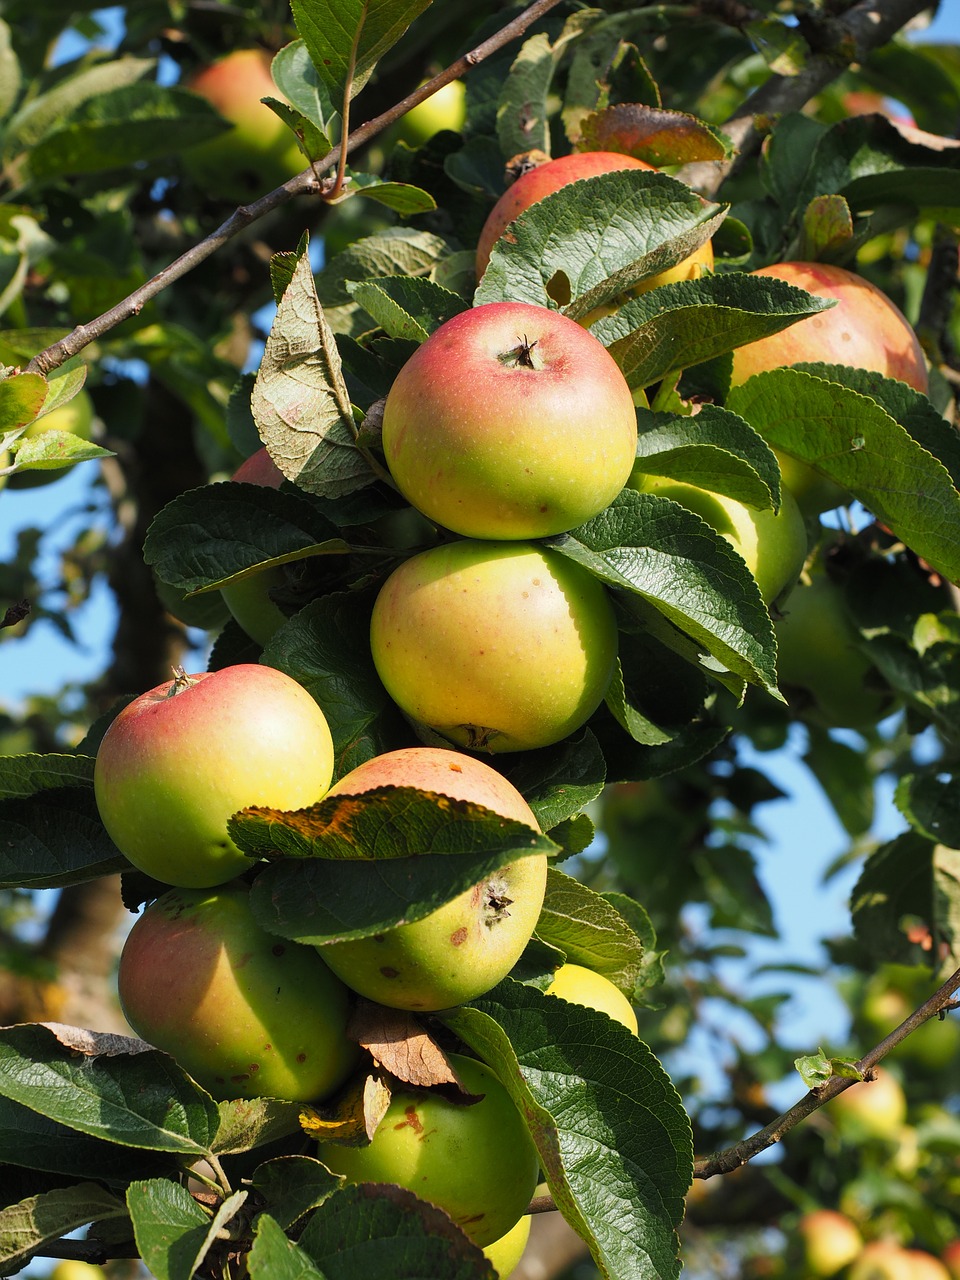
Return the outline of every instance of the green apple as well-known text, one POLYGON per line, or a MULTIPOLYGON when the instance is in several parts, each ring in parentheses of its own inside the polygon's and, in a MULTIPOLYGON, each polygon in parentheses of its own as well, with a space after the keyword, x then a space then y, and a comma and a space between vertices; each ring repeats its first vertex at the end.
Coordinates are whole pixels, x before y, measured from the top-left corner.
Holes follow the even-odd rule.
POLYGON ((384 583, 375 602, 371 625, 371 647, 375 666, 390 696, 410 719, 428 727, 454 745, 497 753, 532 749, 560 741, 582 725, 604 698, 617 654, 617 626, 612 605, 601 583, 577 564, 552 549, 528 543, 467 540, 438 545, 403 562, 384 583))
MULTIPOLYGON (((320 954, 344 983, 360 994, 387 1006, 415 1010, 434 1010, 455 1006, 483 994, 511 971, 536 927, 545 892, 547 861, 544 855, 531 855, 506 866, 421 919, 366 938, 322 945, 320 954)), ((335 784, 328 794, 361 794, 382 786, 408 786, 460 800, 469 800, 539 831, 535 815, 513 785, 483 761, 444 749, 424 747, 393 751, 367 761, 335 784)))
POLYGON ((753 507, 721 494, 713 493, 696 486, 646 474, 636 466, 629 481, 630 487, 671 499, 698 515, 725 538, 746 563, 757 582, 764 602, 770 604, 785 592, 791 590, 799 578, 807 553, 807 535, 803 517, 790 491, 783 486, 779 511, 753 507))
POLYGON ((233 126, 230 130, 183 151, 182 162, 185 172, 211 196, 234 202, 255 200, 307 168, 307 162, 289 128, 261 99, 268 97, 285 102, 271 75, 271 55, 262 48, 237 49, 189 77, 184 86, 206 99, 233 126))
POLYGON ((524 1214, 513 1227, 497 1240, 484 1247, 483 1252, 493 1267, 498 1280, 508 1280, 524 1253, 530 1236, 532 1220, 531 1215, 524 1214))
POLYGON ((107 1272, 101 1267, 76 1259, 64 1259, 56 1263, 47 1280, 106 1280, 107 1272))
POLYGON ((487 1065, 455 1053, 448 1056, 465 1088, 482 1100, 467 1106, 452 1102, 438 1092, 398 1085, 370 1144, 362 1148, 320 1143, 319 1158, 333 1172, 345 1175, 350 1182, 390 1183, 404 1187, 445 1211, 477 1245, 484 1247, 502 1238, 518 1221, 528 1206, 538 1182, 539 1166, 536 1149, 520 1113, 494 1072, 487 1065))
POLYGON ((94 775, 95 796, 103 824, 114 843, 136 867, 164 883, 186 887, 208 887, 225 882, 253 865, 228 836, 227 819, 249 804, 288 810, 305 807, 322 798, 331 782, 334 760, 332 738, 321 708, 296 681, 276 669, 255 664, 239 664, 210 673, 182 674, 129 702, 107 729, 97 754, 94 775))
POLYGON ((407 112, 398 123, 395 136, 412 147, 420 147, 440 130, 461 131, 466 119, 466 86, 462 80, 453 80, 436 91, 428 98, 407 112))
POLYGON ((636 1014, 630 1002, 610 980, 593 970, 567 961, 556 970, 545 994, 557 996, 567 1001, 601 1011, 637 1035, 638 1029, 636 1014))
POLYGON ((841 1135, 852 1140, 877 1139, 896 1141, 906 1121, 907 1103, 903 1088, 898 1079, 888 1069, 877 1067, 874 1080, 857 1082, 849 1086, 827 1104, 828 1114, 832 1116, 841 1135))
MULTIPOLYGON (((287 583, 283 568, 271 567, 255 571, 222 587, 221 594, 233 618, 255 642, 264 647, 288 617, 271 597, 270 591, 287 583)), ((231 477, 231 481, 258 485, 278 489, 285 478, 263 446, 243 462, 231 477)))
MULTIPOLYGON (((25 429, 22 439, 35 438, 53 430, 68 432, 86 441, 90 441, 95 414, 92 400, 87 390, 82 389, 70 400, 38 418, 25 429)), ((54 470, 32 470, 15 473, 9 477, 11 489, 25 489, 38 487, 54 482, 71 471, 72 465, 54 470)))
POLYGON ((216 1098, 268 1096, 299 1101, 324 1099, 340 1087, 358 1061, 359 1049, 345 1034, 349 1005, 349 994, 313 948, 266 933, 252 915, 246 884, 236 882, 210 890, 172 889, 147 907, 131 928, 122 950, 118 973, 119 998, 126 1019, 137 1034, 172 1057, 216 1098))
POLYGON ((625 484, 636 456, 636 413, 627 379, 602 344, 577 323, 548 308, 517 302, 498 302, 466 309, 436 329, 402 367, 388 394, 383 411, 382 448, 392 476, 403 496, 429 519, 460 535, 487 539, 530 539, 566 532, 605 509, 625 484))
POLYGON ((802 1217, 797 1228, 801 1243, 804 1263, 810 1275, 818 1277, 832 1277, 854 1260, 860 1253, 863 1247, 863 1241, 859 1230, 853 1221, 844 1214, 833 1210, 822 1209, 809 1212, 802 1217))

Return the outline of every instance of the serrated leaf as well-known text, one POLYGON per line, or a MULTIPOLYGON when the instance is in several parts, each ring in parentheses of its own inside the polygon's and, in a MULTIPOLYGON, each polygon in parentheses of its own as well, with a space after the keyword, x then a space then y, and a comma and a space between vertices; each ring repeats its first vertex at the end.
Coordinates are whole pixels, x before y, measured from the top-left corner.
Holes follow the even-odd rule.
POLYGON ((548 94, 556 67, 557 55, 546 33, 541 32, 526 39, 511 66, 500 93, 497 106, 497 139, 502 157, 507 160, 516 155, 534 149, 550 154, 550 138, 548 116, 548 94))
POLYGON ((389 276, 423 277, 429 275, 441 260, 451 252, 451 246, 442 237, 426 231, 394 227, 354 241, 330 261, 316 276, 316 287, 319 299, 325 308, 337 307, 352 301, 346 283, 389 276))
POLYGON ((284 1230, 269 1213, 262 1212, 257 1216, 252 1247, 246 1257, 246 1267, 250 1280, 324 1280, 324 1276, 313 1263, 310 1258, 293 1240, 289 1239, 284 1230))
POLYGON ((297 28, 320 80, 325 84, 334 102, 341 103, 348 88, 350 98, 354 97, 365 85, 379 59, 398 41, 412 21, 429 6, 431 0, 335 0, 292 0, 292 14, 297 28))
POLYGON ((915 964, 934 954, 949 972, 960 960, 960 850, 946 848, 910 831, 882 846, 867 859, 851 896, 851 911, 855 935, 871 955, 884 962, 915 964))
POLYGON ((606 780, 606 766, 602 752, 593 733, 587 728, 558 744, 533 752, 522 753, 513 760, 503 759, 502 771, 524 796, 534 813, 542 830, 547 831, 569 818, 574 817, 601 794, 606 780))
POLYGON ((258 1097, 219 1101, 220 1123, 213 1146, 214 1155, 242 1153, 297 1132, 299 1128, 300 1103, 273 1098, 258 1097))
POLYGON ((99 815, 92 788, 72 785, 49 785, 33 794, 0 801, 0 888, 22 888, 37 889, 61 887, 121 871, 130 865, 107 835, 99 815))
POLYGON ((33 437, 24 437, 15 449, 12 473, 59 470, 80 462, 114 456, 113 451, 94 444, 69 431, 54 429, 44 431, 33 437))
POLYGON ((291 42, 278 51, 271 63, 271 73, 278 87, 294 108, 313 124, 321 134, 330 137, 337 133, 340 118, 339 105, 332 100, 328 86, 318 75, 303 41, 298 39, 291 42))
POLYGON ((49 1028, 37 1023, 0 1028, 0 1094, 72 1129, 111 1142, 140 1149, 200 1156, 209 1151, 219 1126, 218 1105, 181 1070, 170 1057, 155 1050, 143 1051, 142 1042, 132 1041, 138 1051, 113 1055, 89 1055, 67 1047, 49 1028))
POLYGON ((776 694, 775 643, 770 619, 755 582, 741 559, 705 522, 666 499, 625 489, 603 513, 560 538, 549 540, 552 547, 580 563, 607 584, 639 596, 735 674, 776 694))
POLYGON ((624 153, 645 161, 658 168, 669 165, 697 162, 722 162, 732 155, 732 144, 718 129, 687 113, 636 103, 619 103, 587 116, 581 123, 584 150, 624 153))
POLYGON ((31 753, 21 755, 0 757, 0 801, 15 798, 24 798, 48 788, 59 787, 92 787, 95 757, 78 754, 49 754, 31 753))
POLYGON ((127 1205, 132 1222, 138 1253, 156 1280, 190 1280, 203 1257, 211 1216, 194 1199, 185 1187, 166 1179, 133 1182, 127 1190, 127 1205))
POLYGON ((944 766, 924 772, 905 775, 898 782, 894 797, 897 808, 909 822, 913 829, 928 838, 953 848, 960 848, 960 789, 955 773, 944 766))
POLYGON ((47 395, 48 386, 45 378, 38 374, 24 372, 0 379, 0 441, 6 432, 16 431, 34 421, 40 413, 47 395))
POLYGON ((674 370, 685 369, 723 355, 744 344, 778 332, 801 319, 829 308, 830 302, 781 281, 737 273, 666 284, 625 302, 618 311, 595 322, 590 329, 615 357, 632 389, 646 387, 674 370))
POLYGON ((9 1275, 17 1271, 44 1246, 98 1219, 108 1219, 125 1216, 126 1212, 123 1201, 93 1182, 84 1182, 72 1187, 52 1190, 30 1197, 16 1205, 0 1210, 0 1270, 9 1275))
POLYGON ((304 169, 308 161, 318 161, 326 157, 332 148, 332 143, 327 134, 320 129, 306 116, 288 103, 269 97, 261 100, 290 130, 304 157, 304 169))
POLYGON ((611 903, 598 893, 551 866, 548 870, 546 895, 536 929, 539 938, 564 952, 568 960, 603 974, 627 996, 632 994, 642 972, 644 951, 643 942, 611 903))
POLYGON ((285 1229, 290 1227, 312 1209, 323 1203, 340 1185, 340 1177, 331 1173, 319 1160, 306 1156, 285 1156, 275 1158, 259 1165, 251 1177, 251 1184, 263 1198, 271 1215, 285 1229))
POLYGON ((346 283, 348 291, 388 336, 422 342, 441 324, 466 309, 466 303, 456 294, 429 280, 398 276, 346 283))
POLYGON ((363 487, 375 478, 368 461, 357 447, 355 424, 336 343, 319 302, 308 257, 302 255, 281 301, 265 348, 251 398, 251 407, 260 436, 283 475, 307 491, 334 499, 363 487))
POLYGON ((540 1155, 542 1168, 558 1208, 587 1244, 604 1280, 672 1280, 679 1275, 677 1227, 683 1215, 683 1200, 692 1178, 692 1139, 689 1121, 674 1086, 648 1047, 621 1025, 593 1010, 574 1006, 507 979, 481 999, 442 1018, 483 1060, 491 1064, 526 1119, 540 1155))
POLYGON ((474 299, 474 304, 510 300, 550 307, 557 305, 547 285, 558 295, 561 281, 565 313, 577 320, 649 276, 662 272, 691 254, 709 238, 725 215, 726 207, 704 201, 680 182, 656 171, 618 170, 571 183, 522 211, 496 243, 474 299))
POLYGON ((587 814, 581 813, 575 817, 566 819, 550 829, 546 834, 561 847, 561 852, 556 855, 557 861, 562 860, 583 852, 590 848, 596 837, 596 828, 594 822, 587 814))
POLYGON ((640 974, 631 993, 627 993, 634 1003, 650 1006, 649 990, 665 982, 664 963, 665 952, 656 950, 657 934, 646 910, 632 898, 625 894, 617 892, 607 892, 602 895, 628 923, 643 945, 643 957, 640 974))
POLYGON ((854 235, 853 218, 848 204, 840 195, 827 195, 817 197, 809 203, 804 211, 797 254, 800 261, 830 261, 833 257, 841 258, 849 248, 854 235))
POLYGON ((960 496, 944 466, 904 430, 875 400, 795 368, 781 368, 758 374, 730 392, 726 406, 747 420, 772 446, 783 449, 848 490, 921 557, 949 579, 960 578, 960 496))

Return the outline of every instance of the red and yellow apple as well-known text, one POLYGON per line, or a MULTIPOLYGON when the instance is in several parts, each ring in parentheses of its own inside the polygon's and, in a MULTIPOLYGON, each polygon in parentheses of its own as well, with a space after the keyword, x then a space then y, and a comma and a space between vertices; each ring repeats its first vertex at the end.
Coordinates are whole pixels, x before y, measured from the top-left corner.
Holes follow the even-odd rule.
POLYGON ((907 1251, 900 1244, 892 1240, 882 1239, 869 1242, 852 1264, 848 1273, 847 1280, 913 1280, 914 1275, 912 1262, 907 1251))
POLYGON ((396 377, 384 405, 382 443, 390 473, 404 497, 432 521, 463 536, 490 539, 529 539, 565 532, 597 514, 613 500, 628 478, 636 453, 636 413, 629 387, 619 367, 599 341, 573 321, 545 307, 506 302, 486 304, 461 313, 444 323, 415 351, 396 377))
MULTIPOLYGON (((525 172, 510 185, 491 210, 481 231, 476 256, 476 273, 479 280, 485 271, 494 246, 511 222, 529 207, 570 183, 618 170, 633 169, 656 171, 653 165, 629 155, 603 151, 585 151, 571 154, 547 161, 525 172)), ((645 292, 657 286, 681 280, 694 279, 713 268, 714 259, 712 243, 708 241, 691 255, 673 267, 643 281, 632 289, 633 293, 645 292)))
POLYGON ((493 1071, 487 1065, 456 1053, 449 1058, 465 1088, 482 1100, 465 1106, 452 1102, 438 1092, 396 1085, 390 1104, 369 1145, 357 1148, 322 1142, 318 1157, 331 1171, 345 1175, 350 1182, 390 1183, 404 1187, 445 1211, 481 1249, 502 1238, 520 1220, 537 1186, 539 1165, 536 1149, 519 1111, 493 1071))
POLYGON ((941 1254, 941 1260, 947 1269, 951 1280, 960 1280, 960 1238, 953 1241, 944 1248, 941 1254))
POLYGON ((182 151, 183 169, 212 196, 242 202, 258 198, 307 168, 307 162, 289 128, 261 99, 268 97, 285 102, 271 75, 271 55, 262 48, 237 49, 191 76, 184 86, 206 99, 233 127, 222 134, 182 151))
POLYGON ((833 1118, 842 1135, 854 1140, 872 1139, 896 1141, 907 1117, 907 1103, 903 1088, 898 1079, 888 1069, 877 1067, 873 1080, 857 1082, 849 1086, 827 1104, 828 1112, 833 1118))
POLYGON ((833 1210, 821 1209, 805 1213, 796 1227, 801 1242, 803 1261, 807 1270, 812 1276, 821 1277, 833 1276, 847 1266, 859 1255, 863 1248, 862 1236, 855 1223, 844 1214, 833 1210))
POLYGON ((927 1251, 915 1248, 910 1248, 905 1251, 911 1268, 911 1280, 951 1280, 950 1273, 945 1263, 927 1251))
POLYGON ((609 979, 593 970, 571 962, 566 962, 556 970, 546 990, 546 994, 559 997, 567 1001, 603 1012, 635 1034, 639 1031, 636 1014, 629 1000, 609 979))
POLYGON ((371 624, 371 645, 374 664, 390 696, 413 723, 424 725, 454 745, 497 753, 527 750, 557 742, 582 726, 605 696, 617 653, 617 626, 611 602, 599 580, 556 551, 532 543, 467 541, 446 543, 406 559, 383 584, 375 603, 371 624))
MULTIPOLYGON (((510 972, 536 928, 545 891, 547 863, 545 855, 532 854, 507 865, 421 919, 366 938, 322 945, 321 956, 348 987, 386 1006, 415 1010, 433 1010, 455 1006, 483 994, 510 972)), ((370 759, 339 780, 328 794, 363 794, 381 786, 406 786, 474 803, 539 831, 537 819, 523 797, 509 781, 482 761, 443 748, 405 748, 370 759)))
MULTIPOLYGON (((221 594, 233 618, 252 639, 262 646, 266 645, 275 633, 287 620, 287 616, 271 597, 269 591, 284 584, 286 580, 282 567, 270 567, 255 571, 222 587, 221 594)), ((258 485, 278 489, 285 478, 263 446, 244 461, 231 477, 232 481, 258 485)))
POLYGON ((345 1080, 359 1059, 358 1047, 345 1036, 350 996, 314 949, 265 932, 252 915, 246 884, 236 882, 209 890, 173 889, 148 906, 135 922, 122 949, 118 973, 119 995, 125 1018, 140 1037, 174 1057, 191 1076, 217 1098, 269 1096, 302 1102, 329 1097, 345 1080))
POLYGON ((136 867, 164 883, 185 887, 209 887, 225 882, 253 865, 228 836, 227 819, 249 804, 292 810, 310 805, 324 796, 332 778, 334 758, 332 739, 323 711, 299 683, 276 669, 254 664, 238 664, 215 672, 178 676, 128 703, 107 729, 97 754, 94 777, 96 799, 103 824, 114 843, 136 867))

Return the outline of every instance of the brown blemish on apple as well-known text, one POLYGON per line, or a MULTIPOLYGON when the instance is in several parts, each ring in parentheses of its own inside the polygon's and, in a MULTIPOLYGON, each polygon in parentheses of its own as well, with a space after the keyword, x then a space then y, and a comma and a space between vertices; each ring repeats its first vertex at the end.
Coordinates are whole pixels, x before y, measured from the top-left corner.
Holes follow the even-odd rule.
POLYGON ((276 956, 280 956, 285 954, 286 947, 282 944, 277 944, 272 947, 272 954, 276 956))
POLYGON ((399 971, 391 966, 382 966, 379 971, 384 977, 392 979, 399 977, 399 971))
POLYGON ((395 1130, 400 1130, 407 1127, 412 1128, 418 1137, 422 1137, 424 1132, 424 1127, 415 1106, 411 1104, 404 1108, 404 1119, 394 1125, 395 1130))
POLYGON ((307 1060, 307 1054, 302 1051, 296 1055, 296 1061, 301 1064, 307 1060))
POLYGON ((467 939, 468 935, 468 931, 465 926, 461 926, 450 935, 450 942, 455 947, 461 946, 467 939))

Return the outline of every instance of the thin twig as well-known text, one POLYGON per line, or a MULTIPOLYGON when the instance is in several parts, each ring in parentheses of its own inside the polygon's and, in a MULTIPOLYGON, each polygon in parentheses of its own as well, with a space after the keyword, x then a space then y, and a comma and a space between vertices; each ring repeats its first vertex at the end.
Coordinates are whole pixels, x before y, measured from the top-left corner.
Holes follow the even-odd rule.
MULTIPOLYGON (((780 1140, 801 1121, 857 1081, 841 1077, 834 1077, 823 1085, 811 1090, 789 1110, 752 1136, 719 1152, 696 1160, 694 1164, 694 1178, 704 1178, 733 1171, 780 1140)), ((856 1067, 866 1080, 874 1079, 873 1068, 894 1048, 923 1023, 949 1009, 957 1007, 952 997, 960 988, 959 968, 929 999, 856 1063, 856 1067)))
MULTIPOLYGON (((139 313, 145 304, 173 283, 187 274, 252 223, 300 194, 328 195, 317 175, 340 165, 342 143, 313 166, 251 204, 241 206, 211 234, 183 254, 123 300, 93 320, 78 326, 67 336, 37 354, 26 367, 28 371, 46 374, 124 321, 139 313)), ((475 66, 524 33, 527 29, 558 4, 561 0, 536 0, 521 15, 386 111, 354 130, 346 139, 345 154, 349 155, 446 84, 465 75, 475 66)))

